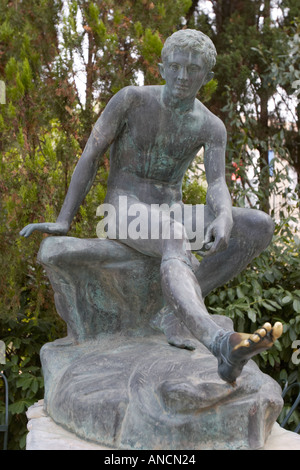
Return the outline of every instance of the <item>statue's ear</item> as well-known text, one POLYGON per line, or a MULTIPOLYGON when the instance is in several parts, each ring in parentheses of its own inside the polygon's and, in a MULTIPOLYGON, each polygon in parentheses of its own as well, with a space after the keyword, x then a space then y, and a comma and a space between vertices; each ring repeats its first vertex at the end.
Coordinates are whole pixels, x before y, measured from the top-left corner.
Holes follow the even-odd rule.
POLYGON ((164 65, 161 63, 158 64, 160 73, 163 79, 165 79, 165 74, 164 65))
POLYGON ((205 84, 212 80, 214 76, 214 72, 210 71, 210 73, 209 71, 205 78, 204 84, 205 84))

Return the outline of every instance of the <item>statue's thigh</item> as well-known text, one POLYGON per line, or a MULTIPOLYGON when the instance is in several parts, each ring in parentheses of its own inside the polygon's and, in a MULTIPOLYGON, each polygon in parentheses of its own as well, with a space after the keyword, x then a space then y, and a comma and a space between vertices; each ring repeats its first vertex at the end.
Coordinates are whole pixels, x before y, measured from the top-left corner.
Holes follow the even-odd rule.
POLYGON ((149 256, 162 257, 167 253, 175 253, 179 254, 185 252, 185 244, 188 239, 185 229, 182 223, 183 217, 183 206, 179 205, 174 212, 155 204, 150 205, 135 201, 129 201, 127 215, 124 211, 119 215, 118 222, 118 234, 125 233, 124 228, 127 226, 126 237, 119 236, 119 240, 125 244, 149 256))

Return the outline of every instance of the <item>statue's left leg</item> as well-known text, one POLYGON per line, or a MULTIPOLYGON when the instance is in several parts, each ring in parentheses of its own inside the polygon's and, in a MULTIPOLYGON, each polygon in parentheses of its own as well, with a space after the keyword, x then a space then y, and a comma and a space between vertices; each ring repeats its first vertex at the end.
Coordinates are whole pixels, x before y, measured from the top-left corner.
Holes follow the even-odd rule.
MULTIPOLYGON (((196 275, 204 297, 215 288, 224 284, 241 272, 256 257, 268 246, 271 241, 274 230, 274 223, 268 215, 261 211, 241 208, 233 208, 233 219, 234 223, 229 243, 227 249, 212 256, 204 256, 197 270, 196 275)), ((282 324, 278 322, 272 327, 270 323, 265 324, 253 334, 221 332, 215 337, 210 349, 218 359, 218 371, 220 376, 228 382, 234 382, 245 364, 251 357, 271 347, 282 334, 282 324)), ((206 228, 212 216, 206 208, 206 228)))
MULTIPOLYGON (((257 256, 266 248, 271 241, 274 229, 274 224, 271 218, 263 212, 255 210, 239 208, 233 208, 233 227, 230 240, 227 249, 212 256, 204 256, 200 264, 194 256, 190 258, 194 260, 193 269, 201 289, 203 299, 214 289, 223 285, 239 273, 257 256)), ((166 305, 156 316, 153 321, 153 326, 163 331, 167 338, 169 343, 180 348, 194 349, 197 345, 189 339, 185 328, 179 320, 170 305, 166 305)), ((204 234, 209 225, 214 219, 214 217, 208 206, 204 206, 204 220, 200 221, 196 219, 197 212, 195 206, 192 211, 184 211, 185 215, 189 216, 193 220, 185 220, 184 223, 187 231, 189 227, 195 227, 197 223, 204 223, 204 234)))
MULTIPOLYGON (((233 208, 233 219, 234 223, 229 243, 227 249, 212 256, 204 256, 200 264, 196 265, 194 271, 200 286, 203 297, 207 296, 213 289, 223 285, 238 274, 270 244, 274 229, 274 223, 268 215, 260 211, 240 208, 233 208)), ((214 339, 210 348, 219 359, 219 373, 227 381, 232 382, 249 358, 265 349, 271 347, 274 341, 282 334, 282 324, 275 324, 273 329, 270 324, 266 324, 253 335, 241 333, 224 335, 223 332, 214 339)), ((178 347, 192 349, 193 343, 187 342, 185 332, 181 330, 182 326, 169 305, 157 315, 156 321, 166 335, 170 343, 178 347)), ((205 207, 205 231, 214 217, 208 208, 205 207)))

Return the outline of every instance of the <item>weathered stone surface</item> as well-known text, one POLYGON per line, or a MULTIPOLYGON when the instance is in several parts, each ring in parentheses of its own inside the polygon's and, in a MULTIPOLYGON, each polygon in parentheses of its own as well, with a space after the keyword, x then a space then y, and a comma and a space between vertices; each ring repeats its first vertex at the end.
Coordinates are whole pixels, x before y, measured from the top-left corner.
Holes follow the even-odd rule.
MULTIPOLYGON (((126 449, 248 449, 262 448, 282 407, 281 390, 278 384, 259 370, 252 360, 247 364, 234 387, 222 381, 217 374, 217 360, 200 342, 194 352, 170 346, 163 335, 151 329, 149 323, 163 304, 158 260, 144 256, 116 242, 105 240, 81 240, 69 237, 52 237, 44 240, 38 258, 47 271, 54 290, 58 312, 68 324, 68 338, 44 345, 41 351, 41 358, 45 380, 45 410, 54 421, 84 439, 108 446, 126 449)), ((231 320, 216 315, 215 321, 225 328, 232 329, 231 320)))

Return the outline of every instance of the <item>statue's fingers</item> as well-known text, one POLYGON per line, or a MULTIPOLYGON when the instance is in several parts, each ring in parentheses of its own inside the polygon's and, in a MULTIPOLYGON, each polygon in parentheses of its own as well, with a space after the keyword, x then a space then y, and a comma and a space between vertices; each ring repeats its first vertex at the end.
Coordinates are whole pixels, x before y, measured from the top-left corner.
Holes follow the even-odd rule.
POLYGON ((28 227, 24 236, 27 238, 32 234, 35 229, 35 228, 31 226, 32 227, 28 227))
POLYGON ((29 226, 25 226, 19 233, 21 236, 28 237, 30 234, 31 233, 30 228, 29 226))
POLYGON ((210 244, 205 246, 209 248, 207 249, 206 250, 203 254, 204 257, 205 255, 205 257, 213 255, 215 251, 214 244, 215 243, 210 244))
POLYGON ((210 225, 207 230, 204 240, 203 244, 206 245, 210 245, 212 244, 214 240, 213 231, 213 226, 210 225))
POLYGON ((31 235, 33 231, 38 230, 40 230, 40 225, 42 224, 29 224, 23 228, 20 232, 20 235, 26 237, 24 238, 28 238, 31 235))
POLYGON ((214 241, 209 249, 205 254, 205 255, 209 256, 214 254, 218 252, 224 251, 227 247, 227 243, 225 238, 223 237, 216 237, 214 241))

